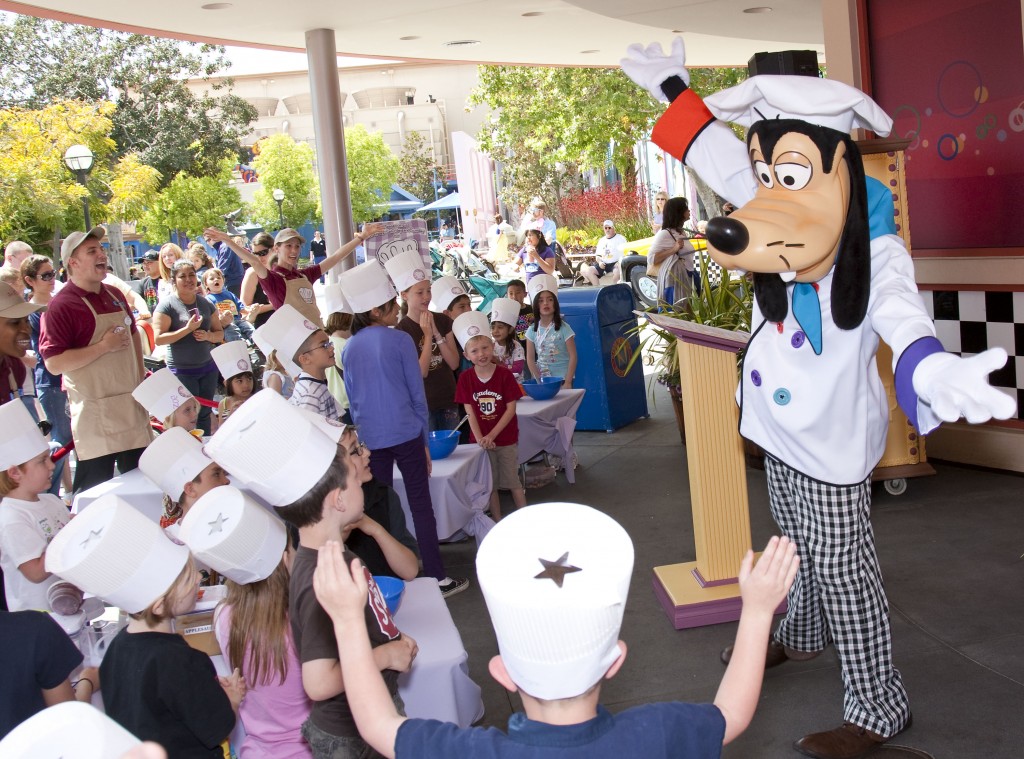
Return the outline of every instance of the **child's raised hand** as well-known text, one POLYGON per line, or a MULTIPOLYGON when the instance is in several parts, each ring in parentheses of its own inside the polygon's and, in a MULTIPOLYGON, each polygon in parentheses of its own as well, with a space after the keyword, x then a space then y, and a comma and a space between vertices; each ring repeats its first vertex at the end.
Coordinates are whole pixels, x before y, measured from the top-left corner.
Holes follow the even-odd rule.
POLYGON ((236 667, 230 676, 219 676, 218 680, 232 704, 233 709, 237 710, 243 699, 247 691, 247 686, 244 678, 241 674, 240 669, 236 667))
POLYGON ((345 564, 341 544, 336 541, 328 541, 324 546, 320 547, 316 569, 313 578, 313 585, 316 596, 321 605, 333 620, 337 622, 344 618, 355 618, 362 624, 364 608, 367 602, 368 588, 361 562, 357 559, 353 561, 351 568, 345 564))
POLYGON ((795 544, 786 537, 772 536, 756 565, 753 565, 753 551, 748 551, 742 562, 738 579, 744 608, 749 606, 753 609, 764 611, 771 615, 785 597, 796 576, 799 564, 795 544))

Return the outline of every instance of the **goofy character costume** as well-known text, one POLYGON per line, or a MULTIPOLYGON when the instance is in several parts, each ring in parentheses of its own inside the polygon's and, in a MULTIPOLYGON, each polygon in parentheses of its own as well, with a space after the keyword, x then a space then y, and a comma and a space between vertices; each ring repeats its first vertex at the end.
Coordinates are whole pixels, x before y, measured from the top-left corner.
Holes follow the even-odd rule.
POLYGON ((659 46, 631 46, 621 66, 629 77, 670 105, 657 123, 651 140, 698 172, 711 187, 740 210, 707 223, 708 253, 725 269, 752 272, 754 287, 753 330, 743 362, 738 393, 741 435, 765 449, 771 512, 781 530, 797 544, 802 565, 788 596, 788 611, 768 647, 766 667, 818 655, 830 642, 837 648, 844 688, 844 722, 839 728, 806 736, 794 745, 799 752, 824 759, 850 759, 868 754, 910 725, 911 715, 901 675, 892 665, 889 614, 870 524, 871 473, 884 451, 888 414, 886 395, 874 361, 879 337, 892 346, 897 400, 921 434, 962 416, 974 423, 1013 415, 1015 401, 987 385, 987 374, 1005 364, 1006 352, 997 348, 967 359, 944 352, 917 291, 911 258, 895 230, 892 196, 882 183, 865 177, 860 154, 848 132, 858 126, 887 136, 893 122, 866 94, 839 82, 800 76, 758 76, 702 100, 688 88, 684 46, 678 37, 669 56, 659 46), (749 126, 746 151, 724 122, 749 126))

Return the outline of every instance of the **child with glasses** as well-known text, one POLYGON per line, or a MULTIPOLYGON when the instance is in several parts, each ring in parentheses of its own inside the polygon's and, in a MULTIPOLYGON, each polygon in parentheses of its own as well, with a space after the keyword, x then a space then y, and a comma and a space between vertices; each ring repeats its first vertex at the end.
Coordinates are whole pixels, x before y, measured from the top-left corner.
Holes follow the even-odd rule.
POLYGON ((292 405, 310 410, 330 420, 341 422, 341 410, 336 400, 329 390, 326 377, 328 369, 335 366, 335 354, 333 344, 325 331, 318 328, 309 335, 300 347, 293 360, 301 370, 295 381, 294 389, 289 400, 292 405))

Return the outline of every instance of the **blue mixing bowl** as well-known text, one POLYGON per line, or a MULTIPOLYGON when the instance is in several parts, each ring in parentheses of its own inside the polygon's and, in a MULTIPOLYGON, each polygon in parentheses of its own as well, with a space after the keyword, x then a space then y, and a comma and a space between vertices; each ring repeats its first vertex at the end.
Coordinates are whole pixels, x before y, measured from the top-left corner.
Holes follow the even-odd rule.
POLYGON ((400 579, 388 576, 374 576, 374 580, 383 596, 389 611, 392 615, 396 613, 400 605, 405 588, 405 582, 400 579))
POLYGON ((458 445, 459 441, 459 432, 456 430, 444 430, 440 431, 434 431, 429 433, 429 451, 432 460, 440 460, 445 458, 452 454, 458 445))
POLYGON ((545 377, 547 378, 530 379, 523 381, 523 387, 526 393, 532 398, 538 400, 546 400, 555 396, 560 390, 564 381, 562 377, 545 377))

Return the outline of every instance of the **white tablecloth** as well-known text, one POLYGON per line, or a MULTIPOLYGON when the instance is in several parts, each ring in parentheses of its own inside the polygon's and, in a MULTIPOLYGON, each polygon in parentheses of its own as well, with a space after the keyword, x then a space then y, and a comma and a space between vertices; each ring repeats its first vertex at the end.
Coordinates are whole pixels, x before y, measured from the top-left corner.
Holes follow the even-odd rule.
POLYGON ((553 398, 542 402, 526 396, 517 403, 517 415, 519 430, 518 455, 520 465, 542 452, 548 452, 561 457, 565 462, 566 479, 571 483, 575 482, 573 462, 574 450, 572 439, 576 424, 575 417, 585 393, 585 389, 563 389, 553 398))
MULTIPOLYGON (((461 445, 447 458, 433 462, 429 488, 437 526, 438 540, 445 540, 462 531, 475 537, 478 544, 495 524, 486 513, 493 482, 489 459, 484 450, 475 444, 461 445)), ((403 478, 396 464, 394 471, 394 487, 400 498, 410 532, 416 534, 409 506, 403 478)))

